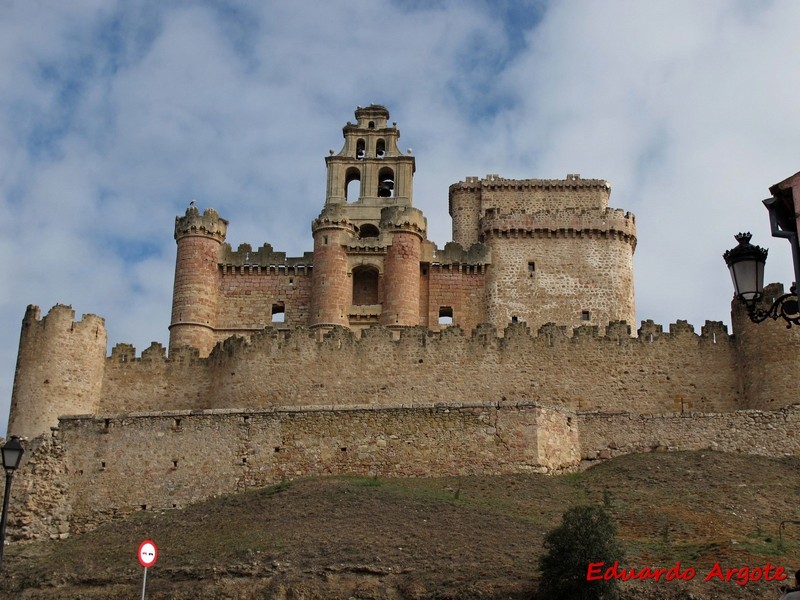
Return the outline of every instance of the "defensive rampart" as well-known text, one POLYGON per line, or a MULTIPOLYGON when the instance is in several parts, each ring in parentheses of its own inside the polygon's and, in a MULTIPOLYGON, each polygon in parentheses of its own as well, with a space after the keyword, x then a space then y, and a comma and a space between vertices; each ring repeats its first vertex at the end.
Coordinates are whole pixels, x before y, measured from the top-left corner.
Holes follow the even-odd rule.
POLYGON ((63 538, 137 511, 170 510, 212 497, 304 476, 326 475, 391 476, 428 476, 551 472, 578 467, 579 461, 601 460, 632 452, 699 450, 735 452, 771 456, 796 455, 800 450, 800 404, 773 411, 737 411, 730 413, 675 413, 656 415, 571 411, 523 402, 401 406, 297 407, 247 411, 213 410, 64 417, 57 430, 30 443, 14 489, 13 511, 9 523, 11 539, 63 538))
POLYGON ((117 346, 106 363, 100 412, 113 413, 135 410, 174 410, 224 408, 265 408, 275 406, 367 404, 380 406, 443 402, 497 402, 508 400, 543 403, 574 408, 638 412, 670 412, 676 410, 729 411, 748 406, 738 391, 736 347, 721 323, 706 323, 700 336, 687 323, 674 324, 668 334, 652 323, 644 323, 638 337, 632 339, 625 323, 610 324, 604 337, 599 335, 597 326, 577 328, 571 337, 563 327, 545 326, 535 335, 523 324, 510 325, 500 338, 492 327, 480 326, 470 336, 453 327, 436 334, 419 327, 402 329, 397 340, 391 330, 378 327, 366 329, 360 337, 340 327, 321 338, 301 327, 290 331, 267 329, 254 335, 249 342, 235 337, 218 346, 206 360, 179 353, 167 360, 162 348, 150 348, 142 359, 134 358, 131 346, 117 346))

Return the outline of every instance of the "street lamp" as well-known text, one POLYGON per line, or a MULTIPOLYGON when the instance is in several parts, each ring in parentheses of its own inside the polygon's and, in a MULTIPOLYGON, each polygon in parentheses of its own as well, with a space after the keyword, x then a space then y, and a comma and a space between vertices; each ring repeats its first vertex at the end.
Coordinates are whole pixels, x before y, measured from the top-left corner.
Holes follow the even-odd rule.
POLYGON ((12 436, 10 440, 1 448, 3 466, 6 474, 5 490, 2 514, 0 518, 0 567, 2 567, 3 553, 5 541, 5 536, 7 516, 12 478, 15 471, 19 466, 24 450, 17 436, 12 436))
POLYGON ((736 297, 746 304, 749 318, 755 323, 759 323, 769 318, 776 320, 782 317, 787 323, 787 328, 791 328, 792 324, 800 325, 800 308, 795 285, 791 286, 790 293, 784 294, 775 300, 767 310, 757 306, 763 295, 764 268, 768 251, 760 247, 750 244, 751 233, 739 233, 734 237, 740 245, 725 252, 723 257, 730 271, 735 290, 736 297))

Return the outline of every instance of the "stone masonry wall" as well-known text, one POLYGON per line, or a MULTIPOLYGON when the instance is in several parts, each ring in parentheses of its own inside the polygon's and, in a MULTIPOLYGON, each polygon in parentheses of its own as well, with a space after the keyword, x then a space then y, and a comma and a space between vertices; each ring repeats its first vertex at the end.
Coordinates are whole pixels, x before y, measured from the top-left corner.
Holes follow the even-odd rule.
MULTIPOLYGON (((738 367, 743 398, 746 398, 747 405, 743 408, 766 409, 774 409, 800 400, 797 383, 790 375, 797 373, 797 358, 800 354, 800 328, 795 326, 790 329, 786 329, 786 323, 782 318, 775 321, 769 319, 757 324, 752 322, 748 317, 743 303, 735 300, 732 306, 732 321, 736 334, 735 339, 739 363, 738 367)), ((764 288, 764 301, 760 307, 766 310, 775 298, 780 296, 785 292, 781 284, 771 284, 764 288)))
POLYGON ((103 318, 86 313, 80 321, 75 321, 75 311, 69 306, 57 305, 42 319, 39 307, 30 305, 27 309, 22 325, 9 422, 9 435, 33 437, 55 425, 60 414, 80 412, 96 412, 101 400, 104 375, 107 336, 103 318))
POLYGON ((773 411, 746 410, 727 413, 715 413, 679 412, 668 414, 640 414, 592 412, 578 414, 582 459, 608 458, 633 452, 646 452, 654 450, 710 450, 772 456, 797 455, 800 451, 800 405, 796 404, 773 411))
POLYGON ((212 497, 300 477, 334 474, 399 477, 546 472, 575 468, 579 461, 606 459, 631 452, 707 450, 774 456, 800 454, 800 404, 773 411, 746 410, 727 413, 680 412, 656 415, 601 412, 575 412, 527 403, 492 403, 395 406, 301 407, 246 411, 217 410, 64 417, 57 431, 28 443, 24 461, 15 478, 8 536, 10 540, 57 538, 86 531, 108 521, 141 510, 170 510, 212 497))
POLYGON ((634 321, 635 313, 632 274, 633 248, 625 240, 600 237, 543 236, 531 237, 522 235, 504 238, 490 238, 489 244, 492 249, 493 264, 488 268, 487 283, 488 321, 498 326, 515 318, 537 328, 549 322, 575 326, 582 324, 602 325, 615 320, 634 321))
POLYGON ((253 335, 250 342, 231 338, 204 360, 187 354, 169 360, 149 353, 146 360, 117 354, 106 360, 101 412, 118 413, 134 410, 167 410, 227 408, 265 408, 277 406, 370 404, 387 405, 445 402, 493 402, 510 400, 560 405, 573 408, 641 412, 670 412, 675 410, 726 411, 741 408, 735 344, 720 323, 707 323, 699 337, 689 324, 678 322, 665 334, 657 324, 645 322, 637 338, 631 338, 627 324, 612 324, 602 337, 596 327, 577 328, 570 337, 565 328, 546 326, 535 335, 522 323, 508 327, 500 338, 492 327, 481 326, 470 336, 453 326, 436 335, 423 328, 404 328, 396 341, 389 330, 378 326, 363 330, 360 339, 350 331, 339 327, 319 340, 314 332, 301 328, 289 331, 266 330, 253 335))
POLYGON ((303 476, 334 474, 398 476, 402 477, 543 472, 571 467, 578 463, 577 420, 567 411, 528 404, 443 404, 408 407, 303 407, 251 412, 209 411, 62 418, 58 441, 64 447, 71 532, 81 532, 121 515, 140 510, 160 510, 176 508, 214 496, 303 476), (541 455, 550 448, 558 448, 552 456, 541 455))

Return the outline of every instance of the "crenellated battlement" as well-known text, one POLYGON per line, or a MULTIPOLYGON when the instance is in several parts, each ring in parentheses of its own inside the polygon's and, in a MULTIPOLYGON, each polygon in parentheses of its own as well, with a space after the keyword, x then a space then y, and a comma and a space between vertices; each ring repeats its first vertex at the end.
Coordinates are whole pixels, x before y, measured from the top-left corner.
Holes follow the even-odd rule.
POLYGON ((450 192, 461 190, 493 189, 498 190, 517 190, 521 191, 535 189, 595 188, 609 191, 611 187, 608 181, 600 179, 582 179, 579 174, 568 174, 565 179, 508 179, 496 174, 488 174, 483 178, 472 176, 466 177, 465 180, 452 184, 449 188, 450 192))
POLYGON ((427 229, 427 220, 419 209, 408 206, 388 206, 381 209, 381 215, 380 226, 382 230, 405 231, 415 233, 424 239, 427 229))
POLYGON ((199 211, 195 206, 191 205, 187 209, 184 217, 176 216, 174 236, 176 240, 184 236, 197 235, 205 236, 213 238, 219 241, 224 241, 227 231, 228 221, 221 218, 217 211, 212 208, 207 208, 201 215, 199 211))
POLYGON ((642 412, 665 412, 683 409, 723 411, 749 407, 750 400, 740 393, 737 345, 722 323, 706 322, 699 335, 685 320, 674 323, 667 329, 648 320, 632 335, 628 323, 616 321, 601 327, 590 325, 570 328, 550 323, 534 329, 522 322, 512 323, 501 331, 486 323, 466 332, 454 325, 437 332, 424 327, 368 327, 359 332, 337 325, 323 333, 314 327, 265 328, 246 338, 236 335, 217 344, 206 359, 196 349, 184 348, 167 356, 161 345, 153 344, 137 359, 131 346, 119 343, 106 361, 99 410, 109 413, 137 410, 189 410, 285 406, 370 404, 377 405, 454 401, 485 402, 504 400, 543 402, 573 409, 642 412))
POLYGON ((388 347, 400 345, 422 349, 435 345, 438 353, 449 354, 455 347, 468 343, 474 346, 492 347, 503 351, 510 347, 507 341, 514 340, 513 352, 517 352, 522 344, 529 344, 531 350, 565 344, 573 346, 584 344, 609 343, 632 345, 644 345, 675 342, 699 345, 710 343, 731 344, 735 338, 728 333, 725 323, 706 320, 698 335, 693 326, 683 319, 669 325, 668 331, 664 333, 663 326, 650 321, 642 321, 636 335, 632 335, 631 326, 623 321, 612 321, 602 328, 595 325, 583 325, 570 328, 549 322, 533 331, 525 322, 510 323, 501 333, 489 323, 481 324, 468 332, 455 325, 438 331, 422 327, 389 328, 381 325, 374 325, 357 332, 343 326, 334 326, 321 335, 315 329, 306 327, 280 328, 268 326, 249 337, 232 336, 215 345, 208 357, 202 358, 196 348, 185 347, 167 357, 166 350, 160 343, 154 342, 137 357, 135 347, 126 343, 118 343, 112 349, 107 361, 122 364, 159 361, 166 363, 211 365, 224 361, 266 352, 275 360, 275 352, 298 353, 314 348, 325 348, 332 351, 361 350, 368 347, 367 355, 376 350, 376 344, 384 344, 388 347), (448 344, 454 344, 454 348, 448 348, 448 344))
POLYGON ((42 328, 47 328, 48 326, 52 329, 58 326, 68 325, 67 329, 71 332, 83 330, 91 330, 97 334, 97 328, 105 328, 105 321, 103 317, 90 313, 83 314, 80 320, 75 320, 75 312, 71 305, 55 304, 43 318, 41 315, 41 310, 39 306, 35 305, 28 305, 23 321, 23 327, 32 325, 35 323, 39 324, 42 328))
POLYGON ((266 242, 254 252, 250 244, 244 243, 239 245, 236 251, 233 251, 230 245, 226 243, 222 245, 218 264, 228 267, 256 267, 277 269, 281 267, 292 268, 309 268, 313 266, 313 252, 305 252, 302 257, 287 257, 285 252, 274 251, 272 246, 266 242))
POLYGON ((575 208, 566 208, 557 210, 511 211, 501 211, 490 208, 480 220, 481 235, 485 237, 492 236, 498 237, 517 236, 553 236, 570 237, 615 236, 636 248, 636 227, 635 218, 632 213, 613 208, 597 209, 575 208))

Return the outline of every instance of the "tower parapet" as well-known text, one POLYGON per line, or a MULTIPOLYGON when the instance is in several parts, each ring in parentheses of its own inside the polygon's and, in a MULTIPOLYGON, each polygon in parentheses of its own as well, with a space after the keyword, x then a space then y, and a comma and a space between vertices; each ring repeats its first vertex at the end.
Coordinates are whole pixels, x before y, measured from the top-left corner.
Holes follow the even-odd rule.
POLYGON ((196 347, 204 357, 209 354, 216 341, 214 331, 218 299, 219 279, 219 264, 221 247, 226 235, 228 222, 213 209, 206 209, 201 215, 195 206, 190 206, 183 217, 176 217, 174 236, 177 244, 177 252, 169 346, 171 351, 184 346, 196 347))
POLYGON ((107 337, 103 318, 86 313, 79 322, 74 320, 75 312, 69 305, 55 305, 43 319, 38 306, 29 305, 23 319, 8 427, 8 434, 31 438, 50 431, 50 427, 57 427, 59 416, 69 414, 88 414, 96 412, 101 399, 107 337))

